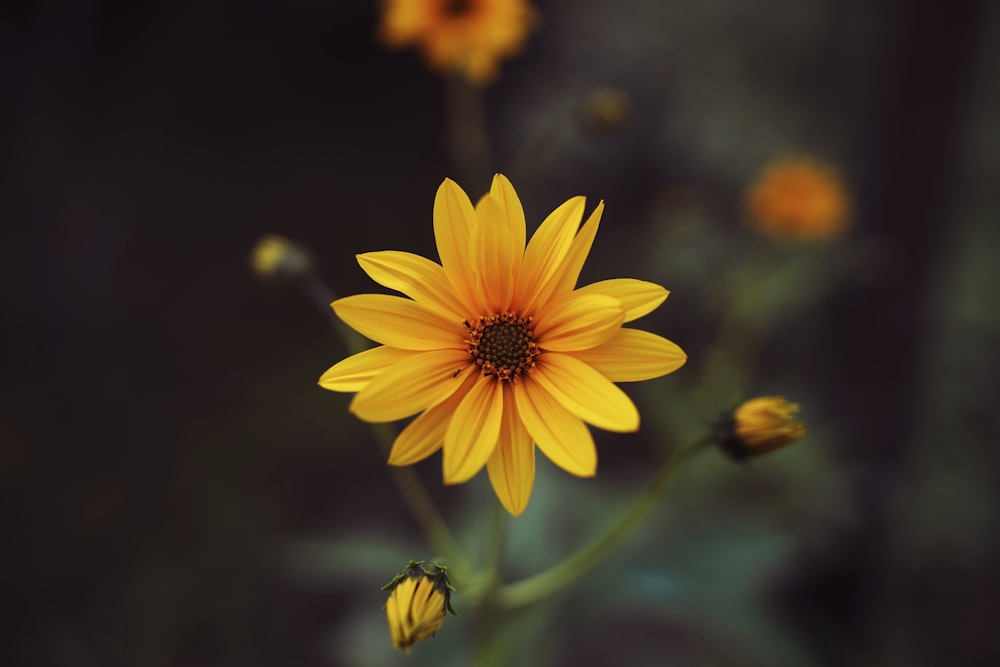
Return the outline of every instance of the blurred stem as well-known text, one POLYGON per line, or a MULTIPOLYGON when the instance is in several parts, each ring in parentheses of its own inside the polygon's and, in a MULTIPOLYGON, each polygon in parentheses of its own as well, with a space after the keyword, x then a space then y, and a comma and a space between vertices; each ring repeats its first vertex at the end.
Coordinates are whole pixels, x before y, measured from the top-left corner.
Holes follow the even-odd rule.
POLYGON ((364 350, 367 346, 365 339, 336 316, 331 306, 332 302, 337 299, 337 294, 325 284, 314 272, 311 271, 304 275, 300 284, 303 291, 306 295, 326 316, 338 335, 344 343, 348 353, 352 355, 364 350))
POLYGON ((524 580, 501 587, 493 598, 497 605, 508 609, 527 605, 541 600, 576 580, 606 556, 646 515, 655 504, 678 469, 697 452, 713 442, 711 435, 702 439, 676 453, 666 461, 643 493, 632 504, 618 522, 584 548, 557 565, 524 580))
POLYGON ((506 652, 499 647, 503 640, 503 636, 497 632, 497 609, 492 603, 492 596, 497 587, 500 577, 500 564, 506 537, 508 522, 507 513, 497 501, 492 527, 490 541, 482 571, 465 591, 474 604, 472 654, 469 663, 472 667, 490 667, 501 664, 510 664, 505 658, 506 652))
POLYGON ((464 588, 463 593, 477 604, 484 599, 488 599, 496 588, 499 581, 501 559, 505 542, 507 527, 507 512, 497 502, 491 531, 490 542, 483 567, 480 573, 464 588))
POLYGON ((505 541, 508 522, 507 521, 507 514, 498 501, 495 505, 495 510, 492 528, 490 545, 485 563, 484 569, 491 580, 491 585, 497 581, 499 577, 499 570, 505 541))
MULTIPOLYGON (((390 475, 405 503, 415 517, 432 549, 453 568, 452 577, 458 580, 469 576, 471 567, 463 552, 434 503, 430 495, 413 469, 390 467, 390 475)), ((301 286, 308 297, 330 316, 332 325, 343 341, 350 356, 369 348, 364 338, 336 317, 329 304, 338 297, 315 273, 310 272, 302 279, 301 286)), ((396 434, 389 424, 371 424, 382 458, 387 458, 396 434)))
MULTIPOLYGON (((471 566, 444 519, 434 504, 433 500, 417 474, 411 467, 390 467, 390 475, 405 503, 419 524, 430 546, 451 569, 449 574, 457 581, 467 580, 472 570, 471 566)), ((376 437, 382 457, 386 459, 396 435, 393 428, 387 424, 371 424, 372 430, 376 437)))
POLYGON ((455 75, 446 79, 446 136, 449 152, 455 167, 464 181, 470 183, 473 190, 488 186, 490 176, 495 169, 493 153, 489 136, 484 88, 471 83, 463 76, 455 75))

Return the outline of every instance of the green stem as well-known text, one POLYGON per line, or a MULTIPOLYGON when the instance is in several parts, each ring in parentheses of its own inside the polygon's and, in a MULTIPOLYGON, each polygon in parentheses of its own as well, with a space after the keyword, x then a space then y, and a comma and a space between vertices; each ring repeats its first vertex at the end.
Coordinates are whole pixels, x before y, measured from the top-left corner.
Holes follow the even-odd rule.
POLYGON ((666 461, 644 492, 632 504, 618 522, 584 548, 557 565, 521 581, 501 587, 493 597, 497 605, 508 609, 528 605, 544 598, 572 582, 598 563, 612 548, 616 546, 647 513, 653 507, 669 481, 684 462, 713 441, 707 437, 678 452, 666 461))
MULTIPOLYGON (((418 523, 432 549, 450 565, 452 578, 460 581, 471 573, 472 569, 462 550, 417 474, 411 467, 390 467, 390 475, 406 505, 418 523)), ((387 424, 371 424, 383 458, 387 458, 395 437, 394 429, 387 424)))
POLYGON ((489 578, 491 586, 499 579, 499 573, 500 563, 505 542, 507 526, 508 524, 506 512, 498 501, 495 505, 495 510, 490 544, 485 563, 484 570, 489 578))
POLYGON ((481 601, 488 599, 496 588, 500 577, 500 563, 505 542, 507 525, 507 514, 501 505, 497 502, 491 533, 490 542, 482 570, 462 589, 463 596, 477 604, 481 601))
MULTIPOLYGON (((419 524, 431 548, 447 559, 454 569, 453 574, 456 579, 469 576, 472 568, 420 479, 411 468, 391 468, 390 470, 391 477, 407 506, 419 524)), ((355 354, 368 348, 365 339, 335 316, 329 304, 338 297, 315 273, 310 272, 302 280, 301 287, 310 299, 324 312, 330 316, 332 325, 344 343, 348 354, 355 354)), ((396 434, 389 424, 372 424, 372 429, 382 455, 387 458, 396 434)))
POLYGON ((485 91, 481 86, 471 83, 463 76, 456 75, 446 79, 446 129, 447 143, 452 160, 462 179, 471 185, 465 186, 477 190, 482 187, 488 187, 490 175, 494 170, 494 157, 489 135, 485 95, 485 91))

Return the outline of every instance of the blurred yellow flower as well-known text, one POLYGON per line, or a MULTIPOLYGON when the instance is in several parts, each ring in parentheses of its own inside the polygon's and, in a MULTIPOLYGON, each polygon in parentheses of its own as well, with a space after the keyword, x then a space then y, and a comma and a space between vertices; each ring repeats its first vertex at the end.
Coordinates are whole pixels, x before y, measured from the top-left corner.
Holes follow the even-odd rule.
POLYGON ((829 167, 806 158, 794 158, 776 161, 766 167, 758 179, 747 191, 746 206, 751 225, 759 231, 776 239, 799 242, 823 241, 838 236, 849 224, 849 196, 837 173, 829 167))
POLYGON ((394 646, 408 653, 412 644, 434 636, 443 623, 447 610, 451 612, 450 594, 454 589, 448 580, 445 567, 432 562, 410 561, 407 567, 381 590, 392 590, 385 606, 386 614, 394 646))
POLYGON ((454 71, 461 73, 471 82, 481 84, 496 78, 499 60, 519 53, 529 30, 536 24, 537 14, 527 0, 383 0, 379 36, 385 45, 396 48, 414 44, 419 45, 431 67, 443 72, 454 71))
POLYGON ((751 399, 741 404, 730 414, 725 415, 720 426, 720 443, 725 451, 735 458, 740 460, 770 452, 795 442, 806 435, 806 425, 795 417, 799 410, 799 405, 787 401, 781 396, 767 396, 751 399))
POLYGON ((372 293, 338 299, 331 305, 342 321, 381 345, 341 361, 320 377, 320 386, 333 391, 357 392, 349 409, 366 422, 390 422, 420 413, 396 438, 387 462, 398 467, 413 464, 443 448, 443 477, 446 484, 464 483, 485 465, 498 499, 511 514, 520 515, 528 502, 535 476, 535 444, 557 465, 573 475, 587 477, 596 474, 597 452, 587 423, 610 431, 627 432, 638 430, 640 414, 628 396, 613 383, 644 380, 668 374, 684 364, 687 355, 674 343, 651 333, 621 326, 654 310, 669 296, 660 285, 628 278, 601 281, 574 289, 604 211, 602 201, 581 228, 586 199, 575 196, 549 214, 526 245, 526 223, 521 203, 509 180, 496 174, 491 189, 475 207, 457 184, 447 178, 438 189, 432 214, 440 264, 411 253, 392 251, 372 252, 357 256, 361 266, 373 280, 410 298, 372 293))
POLYGON ((250 260, 251 268, 256 275, 262 278, 269 279, 275 278, 292 279, 300 277, 311 270, 312 260, 308 252, 300 246, 282 236, 273 234, 262 237, 255 245, 251 253, 250 260))

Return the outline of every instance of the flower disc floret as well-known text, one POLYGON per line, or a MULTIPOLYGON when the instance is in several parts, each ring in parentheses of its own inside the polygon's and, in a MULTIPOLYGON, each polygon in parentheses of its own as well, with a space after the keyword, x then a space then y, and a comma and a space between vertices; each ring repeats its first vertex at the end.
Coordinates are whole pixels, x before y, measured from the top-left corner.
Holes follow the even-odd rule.
POLYGON ((534 339, 534 328, 531 323, 531 318, 521 317, 509 312, 498 315, 482 316, 473 324, 467 320, 463 322, 469 334, 468 349, 476 365, 480 367, 482 376, 492 376, 501 381, 516 381, 525 373, 535 365, 535 358, 541 353, 534 339))

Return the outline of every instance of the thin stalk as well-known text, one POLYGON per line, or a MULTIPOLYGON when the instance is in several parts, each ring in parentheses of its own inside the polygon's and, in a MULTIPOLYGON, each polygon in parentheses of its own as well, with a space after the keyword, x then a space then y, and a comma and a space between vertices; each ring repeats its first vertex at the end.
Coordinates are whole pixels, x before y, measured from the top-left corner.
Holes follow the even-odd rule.
POLYGON ((707 437, 678 452, 666 461, 643 493, 632 504, 618 522, 584 548, 568 558, 546 570, 521 581, 501 587, 495 592, 494 599, 497 606, 510 609, 530 604, 543 599, 577 579, 594 566, 638 524, 655 504, 671 479, 682 464, 712 441, 711 437, 707 437))
MULTIPOLYGON (((406 505, 416 519, 432 549, 448 561, 455 570, 455 578, 467 577, 471 571, 471 567, 462 550, 417 474, 410 468, 391 467, 390 475, 406 505)), ((348 354, 355 354, 366 349, 366 340, 335 316, 329 304, 338 297, 315 273, 310 272, 301 280, 301 287, 308 297, 328 316, 335 330, 345 345, 348 354)), ((396 434, 390 425, 384 424, 371 424, 382 458, 387 458, 396 434)))
POLYGON ((446 117, 446 139, 451 158, 462 179, 475 189, 488 186, 490 175, 495 170, 493 151, 490 140, 484 88, 470 82, 464 76, 456 75, 446 79, 445 85, 446 117))

